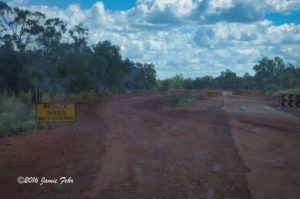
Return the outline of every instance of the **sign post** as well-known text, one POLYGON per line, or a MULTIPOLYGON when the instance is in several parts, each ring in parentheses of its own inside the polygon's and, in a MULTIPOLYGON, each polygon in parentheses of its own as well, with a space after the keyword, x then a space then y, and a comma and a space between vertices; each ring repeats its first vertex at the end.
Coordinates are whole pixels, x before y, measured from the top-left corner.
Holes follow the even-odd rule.
POLYGON ((37 122, 35 122, 35 129, 34 127, 35 130, 34 131, 36 136, 37 130, 37 122))
MULTIPOLYGON (((44 103, 40 103, 36 104, 36 116, 35 135, 38 122, 39 123, 44 123, 63 122, 69 122, 76 123, 76 105, 74 104, 59 104, 44 103)), ((74 126, 74 130, 75 132, 75 128, 74 126)))

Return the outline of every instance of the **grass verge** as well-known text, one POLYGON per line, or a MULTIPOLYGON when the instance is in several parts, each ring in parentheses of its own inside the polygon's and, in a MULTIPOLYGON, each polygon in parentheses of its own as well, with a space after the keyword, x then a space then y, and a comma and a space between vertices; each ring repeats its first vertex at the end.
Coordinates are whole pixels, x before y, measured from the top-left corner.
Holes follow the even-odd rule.
POLYGON ((15 97, 2 97, 0 103, 0 136, 3 136, 7 134, 24 131, 26 130, 33 129, 35 124, 35 115, 34 108, 33 106, 28 104, 22 100, 15 97))
MULTIPOLYGON (((31 101, 31 95, 28 91, 28 93, 19 93, 18 97, 8 96, 0 96, 0 137, 18 132, 34 129, 35 125, 35 105, 31 101)), ((44 93, 42 103, 63 103, 83 100, 84 99, 97 99, 103 96, 92 89, 91 91, 89 91, 73 94, 75 93, 71 93, 67 95, 63 93, 55 93, 57 94, 49 93, 44 93)), ((38 124, 38 128, 44 128, 48 125, 40 123, 42 124, 38 124)))
POLYGON ((168 98, 169 102, 177 106, 185 106, 190 105, 196 102, 197 100, 197 95, 192 93, 187 93, 189 94, 179 95, 171 96, 168 98))

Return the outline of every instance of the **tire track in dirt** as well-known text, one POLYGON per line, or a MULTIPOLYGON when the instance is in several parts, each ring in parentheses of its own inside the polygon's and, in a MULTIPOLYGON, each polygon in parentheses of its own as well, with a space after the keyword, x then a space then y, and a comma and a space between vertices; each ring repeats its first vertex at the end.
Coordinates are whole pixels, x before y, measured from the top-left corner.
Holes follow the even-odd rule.
MULTIPOLYGON (((246 198, 250 197, 244 175, 248 171, 244 166, 239 156, 230 131, 230 127, 226 113, 220 110, 194 111, 177 110, 171 111, 154 110, 145 108, 152 103, 157 103, 156 99, 162 96, 153 96, 135 97, 108 102, 99 113, 105 115, 106 125, 110 127, 106 136, 106 153, 101 162, 101 166, 93 189, 94 197, 99 198, 246 198), (146 106, 135 106, 144 102, 146 106)), ((222 105, 209 102, 213 108, 222 105)))
POLYGON ((162 100, 167 96, 173 94, 148 94, 137 96, 125 96, 111 97, 101 101, 97 100, 84 102, 78 106, 78 115, 77 134, 74 134, 72 125, 64 124, 55 126, 51 129, 40 130, 37 136, 27 133, 22 133, 17 136, 19 144, 15 146, 8 145, 10 137, 2 140, 0 146, 0 175, 4 180, 0 181, 0 194, 6 198, 118 198, 147 198, 191 198, 250 198, 245 177, 247 170, 243 164, 233 141, 227 115, 221 108, 223 103, 218 98, 201 100, 191 107, 175 108, 166 108, 162 100), (41 187, 34 185, 17 185, 16 180, 17 175, 46 177, 71 176, 76 180, 74 184, 63 186, 50 185, 41 187), (15 165, 10 169, 7 165, 15 165), (208 107, 204 111, 203 107, 208 107))

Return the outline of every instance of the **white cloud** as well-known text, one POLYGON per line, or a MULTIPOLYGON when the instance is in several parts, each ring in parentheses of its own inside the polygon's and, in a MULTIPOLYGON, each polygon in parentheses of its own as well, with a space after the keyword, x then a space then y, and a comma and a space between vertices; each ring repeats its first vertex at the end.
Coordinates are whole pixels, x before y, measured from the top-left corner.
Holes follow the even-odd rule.
POLYGON ((145 13, 149 13, 158 11, 163 12, 168 9, 172 11, 177 16, 184 16, 189 15, 194 8, 195 8, 195 3, 194 5, 193 0, 147 0, 140 0, 137 2, 137 6, 143 9, 144 9, 145 13))
POLYGON ((209 75, 217 75, 227 68, 241 75, 246 72, 251 72, 254 64, 263 56, 280 56, 295 65, 300 46, 300 25, 294 24, 285 24, 278 26, 273 25, 271 21, 263 20, 265 8, 286 12, 295 9, 290 6, 297 7, 296 0, 287 1, 271 0, 187 0, 139 0, 134 8, 126 11, 115 11, 107 10, 102 2, 98 2, 88 9, 83 9, 78 5, 70 5, 66 10, 47 6, 26 6, 31 9, 45 13, 50 17, 59 17, 72 26, 81 22, 90 29, 90 44, 109 39, 114 44, 119 45, 123 56, 141 62, 152 62, 156 65, 158 77, 163 78, 181 74, 190 77, 209 75))
POLYGON ((210 13, 216 13, 221 10, 232 8, 234 5, 233 0, 212 0, 208 2, 208 7, 207 12, 210 13))
POLYGON ((9 4, 13 6, 19 6, 24 5, 29 3, 29 0, 13 0, 9 1, 9 4))
POLYGON ((282 12, 287 12, 299 9, 300 7, 300 0, 265 0, 266 5, 272 9, 273 11, 282 12))
POLYGON ((87 13, 85 11, 81 10, 80 6, 76 4, 74 5, 70 5, 67 9, 65 13, 67 15, 66 17, 68 18, 68 22, 73 26, 83 21, 84 21, 87 16, 87 13))

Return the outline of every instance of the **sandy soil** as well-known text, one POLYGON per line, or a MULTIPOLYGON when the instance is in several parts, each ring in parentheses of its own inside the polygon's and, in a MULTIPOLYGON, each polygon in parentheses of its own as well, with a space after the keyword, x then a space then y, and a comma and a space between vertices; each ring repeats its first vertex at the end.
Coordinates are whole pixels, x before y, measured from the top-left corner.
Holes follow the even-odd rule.
POLYGON ((194 105, 183 107, 176 107, 168 103, 166 96, 174 94, 147 94, 110 97, 103 100, 86 101, 78 104, 78 118, 75 130, 73 124, 54 124, 51 128, 38 131, 36 136, 31 131, 0 139, 0 196, 6 198, 181 198, 229 198, 295 198, 300 195, 299 170, 299 117, 271 108, 266 111, 259 108, 271 102, 262 98, 244 98, 231 96, 200 99, 194 105), (17 183, 17 176, 56 178, 63 176, 74 178, 74 184, 48 184, 41 186, 37 184, 25 184, 21 185, 17 183), (256 107, 255 111, 248 107, 256 107), (243 111, 240 106, 245 106, 243 111))

